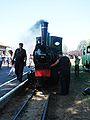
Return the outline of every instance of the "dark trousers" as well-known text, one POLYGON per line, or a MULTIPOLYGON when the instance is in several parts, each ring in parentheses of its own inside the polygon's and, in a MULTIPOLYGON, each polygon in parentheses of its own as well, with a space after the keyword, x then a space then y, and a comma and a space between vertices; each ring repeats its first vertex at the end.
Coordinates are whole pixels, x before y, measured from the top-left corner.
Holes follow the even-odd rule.
POLYGON ((60 94, 63 95, 67 95, 69 93, 70 81, 70 75, 69 71, 62 71, 60 74, 59 83, 59 88, 60 86, 59 90, 60 88, 60 94))
POLYGON ((75 65, 75 76, 77 76, 78 78, 79 74, 79 65, 75 65))
POLYGON ((55 85, 56 84, 57 84, 59 80, 58 69, 56 67, 52 67, 54 68, 51 68, 51 84, 55 85))
POLYGON ((23 70, 24 66, 23 63, 15 63, 15 74, 17 75, 17 79, 21 82, 22 82, 23 70))
POLYGON ((2 61, 0 61, 0 69, 2 65, 2 61))
POLYGON ((64 95, 68 94, 69 92, 69 87, 70 81, 68 80, 63 79, 62 81, 61 79, 61 94, 64 95))

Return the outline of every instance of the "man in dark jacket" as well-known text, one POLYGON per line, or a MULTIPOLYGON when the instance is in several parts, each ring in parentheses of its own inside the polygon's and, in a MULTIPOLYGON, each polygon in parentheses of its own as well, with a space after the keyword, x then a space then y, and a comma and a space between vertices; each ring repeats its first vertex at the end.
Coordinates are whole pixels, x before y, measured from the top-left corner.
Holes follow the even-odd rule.
POLYGON ((22 82, 23 71, 24 67, 26 64, 27 57, 26 52, 25 48, 24 50, 23 47, 23 43, 19 43, 19 48, 16 49, 14 55, 13 60, 15 64, 15 74, 17 75, 17 79, 21 82, 22 82))
POLYGON ((54 77, 59 79, 58 82, 58 87, 59 91, 56 93, 59 93, 61 95, 65 95, 69 94, 70 80, 70 70, 71 64, 69 58, 66 56, 59 55, 58 60, 57 58, 56 62, 55 62, 50 66, 53 67, 55 69, 53 75, 54 75, 53 79, 54 77))

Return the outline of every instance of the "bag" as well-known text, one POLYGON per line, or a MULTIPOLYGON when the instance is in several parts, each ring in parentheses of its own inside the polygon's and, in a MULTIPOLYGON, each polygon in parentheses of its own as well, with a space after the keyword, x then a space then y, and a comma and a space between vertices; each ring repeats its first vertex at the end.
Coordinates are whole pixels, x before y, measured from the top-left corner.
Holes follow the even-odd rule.
POLYGON ((11 75, 15 75, 15 67, 13 65, 10 70, 8 75, 10 76, 11 75))
POLYGON ((85 88, 83 92, 81 93, 84 95, 90 95, 90 88, 85 88))

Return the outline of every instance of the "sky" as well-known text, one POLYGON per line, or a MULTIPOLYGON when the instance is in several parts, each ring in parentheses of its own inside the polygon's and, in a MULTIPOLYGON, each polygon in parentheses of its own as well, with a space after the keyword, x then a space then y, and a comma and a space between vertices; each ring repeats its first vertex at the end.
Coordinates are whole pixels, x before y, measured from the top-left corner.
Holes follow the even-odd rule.
POLYGON ((22 42, 26 45, 23 47, 29 47, 29 50, 32 49, 33 43, 35 44, 35 37, 37 37, 39 32, 34 34, 32 33, 31 28, 38 22, 36 21, 44 20, 48 22, 48 32, 52 35, 54 36, 55 35, 63 38, 62 44, 67 46, 68 48, 68 50, 75 50, 80 42, 80 41, 85 40, 89 40, 90 38, 90 0, 0 0, 0 42, 2 42, 10 46, 15 48, 18 47, 18 43, 21 42, 22 42))

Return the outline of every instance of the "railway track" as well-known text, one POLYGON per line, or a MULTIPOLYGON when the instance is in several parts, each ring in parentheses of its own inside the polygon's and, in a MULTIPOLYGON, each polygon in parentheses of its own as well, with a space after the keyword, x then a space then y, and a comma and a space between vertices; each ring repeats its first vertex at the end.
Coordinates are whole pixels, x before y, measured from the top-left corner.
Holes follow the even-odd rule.
POLYGON ((44 95, 42 91, 39 91, 35 89, 33 91, 31 88, 27 87, 22 91, 22 90, 18 92, 20 93, 16 94, 14 94, 16 95, 12 97, 8 102, 8 104, 6 104, 0 113, 0 120, 26 120, 24 119, 28 120, 26 119, 33 120, 45 120, 47 108, 48 107, 49 95, 47 92, 46 95, 44 91, 44 95))
POLYGON ((47 106, 48 96, 50 96, 42 93, 44 92, 40 91, 35 90, 37 89, 32 89, 32 88, 29 83, 27 78, 27 72, 25 72, 23 77, 23 81, 21 84, 19 81, 18 82, 16 77, 0 85, 0 120, 12 120, 21 119, 21 118, 25 120, 26 119, 26 115, 27 117, 29 116, 31 120, 37 117, 38 116, 37 120, 38 120, 38 118, 42 120, 46 119, 45 118, 47 106), (31 111, 33 111, 34 114, 33 115, 31 111), (38 112, 38 111, 40 111, 39 115, 38 112), (34 107, 32 106, 36 106, 36 108, 34 107), (28 110, 29 108, 29 112, 28 110), (31 116, 30 114, 31 112, 31 116), (27 115, 26 114, 27 112, 27 115))
MULTIPOLYGON (((50 92, 48 92, 43 90, 39 90, 33 89, 30 85, 29 83, 28 85, 28 81, 29 80, 25 79, 24 80, 22 83, 18 82, 16 78, 13 79, 1 85, 0 86, 0 91, 3 91, 4 89, 4 92, 1 92, 0 97, 0 120, 24 120, 29 118, 29 120, 45 120, 46 116, 46 114, 48 106, 50 96, 50 92)), ((27 74, 26 72, 25 75, 27 74)))
POLYGON ((18 81, 16 77, 0 85, 0 109, 4 108, 3 107, 14 94, 25 85, 28 81, 26 78, 27 74, 27 72, 23 74, 23 82, 21 83, 18 81))

